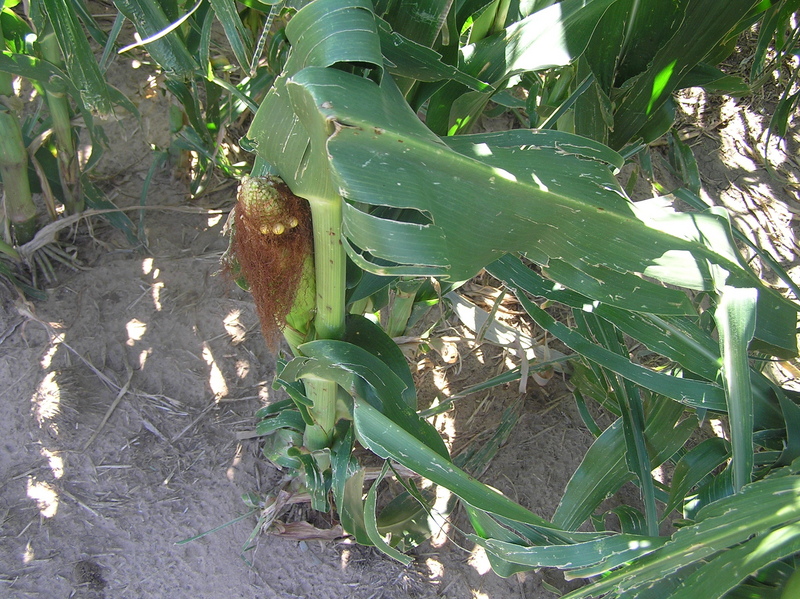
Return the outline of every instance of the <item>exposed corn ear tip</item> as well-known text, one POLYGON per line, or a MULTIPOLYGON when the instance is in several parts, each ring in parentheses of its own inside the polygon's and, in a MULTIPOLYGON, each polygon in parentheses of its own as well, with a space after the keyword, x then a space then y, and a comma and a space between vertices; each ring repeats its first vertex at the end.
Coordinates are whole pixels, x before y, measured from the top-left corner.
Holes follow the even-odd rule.
POLYGON ((282 235, 287 231, 298 226, 300 222, 297 216, 289 212, 291 209, 285 199, 287 193, 291 193, 285 183, 276 177, 256 177, 244 176, 241 180, 238 192, 238 199, 243 209, 256 216, 260 223, 258 229, 262 235, 282 235))
POLYGON ((246 209, 257 208, 262 209, 279 208, 280 195, 273 178, 269 177, 259 177, 243 176, 240 182, 237 199, 241 202, 246 209))

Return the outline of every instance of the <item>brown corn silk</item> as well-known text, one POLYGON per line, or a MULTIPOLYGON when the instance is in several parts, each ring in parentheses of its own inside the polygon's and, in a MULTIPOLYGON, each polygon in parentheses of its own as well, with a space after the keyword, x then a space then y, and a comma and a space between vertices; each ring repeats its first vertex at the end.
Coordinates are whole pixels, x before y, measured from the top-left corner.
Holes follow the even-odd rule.
POLYGON ((304 260, 312 250, 313 243, 310 208, 307 201, 293 194, 283 181, 275 177, 245 177, 240 185, 232 224, 230 254, 225 263, 225 270, 235 278, 244 277, 253 295, 265 340, 272 351, 277 349, 286 320, 295 300, 302 277, 304 260))

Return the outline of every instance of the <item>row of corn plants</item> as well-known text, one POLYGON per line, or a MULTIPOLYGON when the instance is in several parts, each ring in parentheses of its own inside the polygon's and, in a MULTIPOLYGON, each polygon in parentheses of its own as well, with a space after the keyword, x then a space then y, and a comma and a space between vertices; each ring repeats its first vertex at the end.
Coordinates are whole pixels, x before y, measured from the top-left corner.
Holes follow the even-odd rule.
POLYGON ((53 260, 74 267, 76 258, 61 249, 57 234, 47 233, 44 242, 31 243, 43 225, 63 217, 79 215, 87 208, 102 211, 104 219, 125 232, 132 243, 138 243, 143 235, 124 214, 111 212, 115 207, 90 177, 107 144, 103 130, 96 118, 110 115, 116 106, 136 114, 136 109, 129 99, 108 84, 104 77, 107 55, 97 61, 90 39, 99 44, 107 43, 108 37, 82 3, 70 3, 63 0, 45 0, 25 4, 12 0, 3 3, 0 19, 0 39, 3 43, 0 58, 0 176, 3 186, 0 249, 0 272, 31 296, 42 297, 36 281, 36 274, 42 272, 51 283, 55 277, 53 260), (26 272, 34 275, 26 283, 26 272), (37 195, 43 199, 38 205, 35 199, 37 195))
MULTIPOLYGON (((796 48, 794 0, 578 0, 486 1, 325 0, 272 4, 211 0, 192 3, 119 0, 116 7, 135 25, 144 46, 168 76, 168 87, 183 107, 192 149, 213 159, 219 141, 218 98, 227 98, 227 111, 256 112, 242 145, 256 156, 228 225, 232 243, 224 262, 235 278, 253 292, 267 341, 276 346, 282 333, 292 352, 280 361, 276 383, 288 396, 257 414, 266 457, 293 473, 292 489, 308 493, 316 510, 334 510, 348 535, 403 562, 443 513, 434 513, 435 489, 404 475, 410 471, 454 494, 470 518, 468 538, 485 549, 496 572, 504 576, 528 569, 557 568, 588 583, 567 597, 795 597, 800 580, 794 556, 800 552, 800 408, 796 392, 781 388, 759 367, 770 360, 796 357, 797 304, 758 280, 739 250, 737 232, 725 211, 701 202, 696 177, 670 195, 633 202, 614 175, 629 160, 644 160, 646 145, 673 127, 675 90, 696 85, 731 94, 748 90, 747 83, 717 69, 743 31, 759 22, 762 31, 753 73, 765 72, 770 44, 786 56, 796 48), (484 269, 504 283, 535 323, 574 351, 575 400, 596 440, 568 485, 553 517, 547 521, 470 476, 470 461, 451 454, 421 408, 405 356, 393 340, 422 311, 484 269), (642 506, 615 509, 620 527, 607 531, 599 505, 629 481, 639 488, 642 506), (481 117, 499 111, 514 114, 520 129, 471 134, 481 117), (703 421, 725 419, 731 437, 692 442, 703 421), (402 483, 402 491, 377 510, 382 480, 391 474, 402 483), (631 359, 630 338, 650 349, 658 369, 631 359), (592 399, 617 418, 605 431, 590 417, 592 399), (383 464, 377 479, 369 475, 357 448, 366 449, 383 464), (542 306, 554 302, 572 310, 570 324, 555 320, 542 306), (667 483, 653 479, 652 471, 665 464, 674 472, 667 483), (694 208, 689 212, 674 207, 676 196, 694 208), (216 19, 229 47, 214 36, 216 19), (382 327, 374 314, 389 311, 382 327)), ((691 174, 691 152, 672 135, 673 156, 691 174)), ((797 288, 770 257, 762 254, 792 290, 797 288)), ((483 389, 521 375, 512 372, 484 383, 483 389)), ((783 107, 795 101, 790 83, 783 107)), ((775 131, 786 131, 780 114, 775 131)))

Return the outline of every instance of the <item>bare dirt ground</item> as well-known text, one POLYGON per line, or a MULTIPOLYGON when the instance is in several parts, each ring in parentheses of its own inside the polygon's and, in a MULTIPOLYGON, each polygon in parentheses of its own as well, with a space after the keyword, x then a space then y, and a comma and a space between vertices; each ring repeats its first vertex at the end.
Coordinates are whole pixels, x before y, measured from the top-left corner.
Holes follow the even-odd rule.
MULTIPOLYGON (((270 534, 252 535, 257 519, 239 498, 244 492, 269 493, 282 475, 260 457, 257 439, 246 439, 257 408, 273 399, 274 357, 266 350, 249 296, 215 273, 226 243, 220 229, 235 194, 232 185, 191 202, 179 172, 159 171, 146 198, 151 209, 144 215, 149 250, 133 250, 120 232, 96 221, 90 230, 83 223, 70 238, 86 268, 78 272, 62 272, 44 302, 25 303, 7 286, 0 291, 0 595, 12 598, 244 598, 399 599, 403 598, 504 599, 554 597, 546 585, 566 588, 557 575, 537 573, 502 579, 490 572, 484 557, 451 526, 448 539, 416 549, 414 564, 407 569, 370 549, 342 542, 297 541, 270 534)), ((769 156, 785 180, 767 174, 762 157, 768 100, 713 101, 700 94, 687 94, 682 101, 688 138, 695 148, 709 199, 730 206, 737 221, 788 267, 797 260, 798 166, 794 158, 797 138, 789 140, 789 151, 772 151, 769 156)), ((560 374, 543 386, 531 380, 521 399, 516 384, 465 400, 436 422, 456 451, 493 430, 505 408, 522 399, 518 425, 481 479, 546 518, 552 515, 566 483, 591 442, 560 374)), ((146 78, 131 69, 120 69, 115 83, 140 106, 142 123, 124 113, 106 124, 111 146, 101 168, 104 189, 121 205, 136 205, 151 158, 149 142, 165 148, 165 98, 146 92, 146 78)), ((515 363, 502 349, 468 343, 469 332, 456 321, 441 333, 450 338, 460 358, 448 360, 436 353, 419 357, 416 369, 426 400, 450 395, 515 363)), ((332 526, 330 518, 295 506, 283 519, 332 526)), ((472 285, 472 299, 480 299, 485 280, 472 285)))

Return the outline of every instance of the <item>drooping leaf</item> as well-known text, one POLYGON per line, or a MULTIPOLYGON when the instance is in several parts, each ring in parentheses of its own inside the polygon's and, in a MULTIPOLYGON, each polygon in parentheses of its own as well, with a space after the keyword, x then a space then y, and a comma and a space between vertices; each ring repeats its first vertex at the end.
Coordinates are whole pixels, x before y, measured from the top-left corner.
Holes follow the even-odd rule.
POLYGON ((672 480, 668 502, 664 510, 664 518, 668 517, 672 511, 679 508, 686 497, 687 493, 706 476, 725 461, 730 455, 730 444, 722 438, 711 438, 704 441, 686 453, 676 464, 672 480))
MULTIPOLYGON (((617 398, 621 416, 626 447, 625 456, 627 467, 638 479, 641 495, 645 508, 648 536, 658 536, 658 527, 653 480, 651 473, 652 468, 645 437, 645 424, 644 411, 640 389, 630 381, 607 372, 607 378, 617 398)), ((611 352, 625 357, 628 353, 621 334, 609 323, 591 314, 574 311, 575 321, 582 324, 599 345, 611 352)))
POLYGON ((426 446, 415 441, 409 433, 383 415, 366 401, 357 398, 354 402, 354 417, 358 439, 366 447, 384 459, 390 458, 418 473, 437 484, 455 493, 461 500, 478 509, 531 527, 538 533, 541 543, 562 543, 597 538, 597 534, 583 533, 568 533, 560 529, 468 475, 449 461, 426 446))
POLYGON ((421 443, 443 456, 449 456, 447 449, 435 428, 429 423, 421 419, 402 397, 406 384, 378 357, 360 347, 344 341, 318 340, 301 345, 298 349, 306 356, 289 362, 280 375, 289 379, 314 378, 336 382, 349 393, 370 403, 421 443))
POLYGON ((404 355, 392 338, 387 335, 382 328, 365 317, 357 315, 351 315, 347 318, 345 334, 342 340, 353 344, 367 351, 378 358, 392 370, 405 384, 405 388, 402 392, 402 400, 413 410, 417 410, 416 390, 414 381, 406 359, 404 355))
MULTIPOLYGON (((339 71, 309 67, 293 77, 288 87, 307 130, 316 130, 327 139, 326 148, 338 191, 351 201, 344 206, 344 228, 352 258, 363 267, 382 274, 439 275, 462 281, 506 251, 525 251, 530 259, 546 265, 549 259, 560 259, 575 267, 604 268, 623 273, 641 273, 675 285, 698 289, 712 289, 715 283, 708 269, 716 263, 728 271, 728 285, 753 286, 758 284, 733 245, 728 221, 721 213, 689 214, 676 213, 661 200, 631 204, 602 162, 586 159, 608 155, 601 145, 562 133, 521 131, 446 139, 453 152, 448 152, 405 105, 385 77, 380 87, 368 80, 339 71), (369 206, 389 206, 416 210, 433 222, 425 224, 380 219, 369 213, 369 206), (502 236, 480 236, 481 243, 472 235, 474 214, 481 214, 481 227, 505 231, 502 236), (485 197, 502 198, 502 209, 487 211, 485 197), (400 263, 397 267, 387 267, 367 259, 367 255, 400 263)), ((759 299, 768 309, 786 314, 795 309, 773 292, 764 290, 759 299)), ((794 347, 784 331, 759 330, 756 335, 767 337, 775 346, 794 347)))
POLYGON ((210 0, 216 17, 222 25, 232 50, 244 73, 249 75, 249 68, 253 51, 247 32, 237 10, 236 4, 234 0, 210 0))
POLYGON ((549 567, 569 570, 580 569, 583 576, 589 576, 595 572, 604 572, 626 562, 651 553, 666 543, 668 539, 664 538, 622 534, 616 534, 580 543, 567 545, 525 546, 492 539, 484 539, 470 534, 469 538, 485 548, 488 552, 493 553, 505 560, 532 568, 549 567))
POLYGON ((369 489, 364 505, 364 520, 367 534, 371 542, 384 553, 406 566, 408 566, 414 559, 404 554, 393 547, 386 541, 379 531, 378 527, 376 511, 377 497, 377 490, 380 483, 388 470, 388 462, 385 462, 379 477, 369 489))
MULTIPOLYGON (((553 523, 568 530, 575 530, 605 498, 614 493, 626 482, 634 477, 625 464, 625 442, 621 419, 618 420, 596 439, 570 480, 553 518, 553 523)), ((648 415, 644 434, 647 441, 651 457, 651 465, 655 468, 672 455, 683 445, 696 427, 696 420, 691 418, 678 423, 683 410, 677 403, 661 399, 648 415)))
MULTIPOLYGON (((565 599, 575 599, 600 595, 611 591, 624 596, 663 578, 681 568, 709 557, 750 538, 754 531, 768 531, 800 518, 800 503, 796 500, 800 489, 800 479, 794 476, 763 480, 747 485, 738 493, 708 505, 698 513, 696 524, 679 529, 664 546, 595 583, 565 595, 565 599)), ((791 538, 797 533, 792 529, 791 538)))
MULTIPOLYGON (((520 544, 523 538, 500 525, 487 513, 466 504, 466 510, 473 528, 478 536, 484 539, 491 539, 520 544)), ((507 577, 519 572, 529 570, 527 566, 509 561, 494 552, 487 552, 487 557, 494 572, 502 577, 507 577)))

